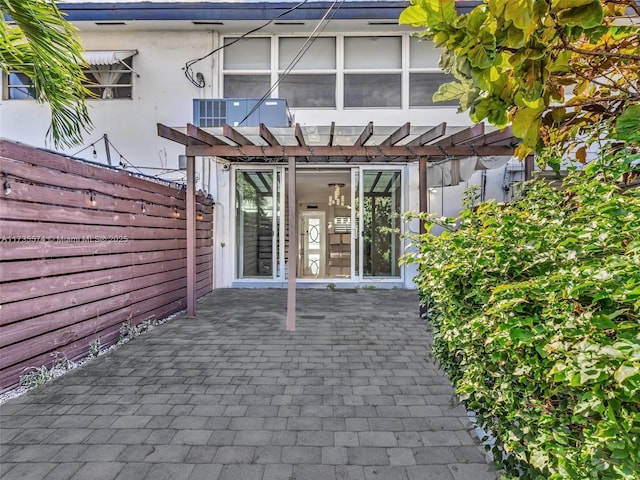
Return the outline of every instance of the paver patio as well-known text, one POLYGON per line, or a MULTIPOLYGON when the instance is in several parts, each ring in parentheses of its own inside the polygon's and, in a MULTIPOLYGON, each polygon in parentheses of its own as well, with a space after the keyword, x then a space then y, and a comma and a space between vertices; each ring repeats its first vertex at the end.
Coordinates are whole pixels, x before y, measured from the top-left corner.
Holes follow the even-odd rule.
POLYGON ((498 478, 492 466, 487 463, 463 408, 457 404, 448 380, 430 359, 428 326, 417 315, 417 293, 410 290, 298 290, 297 332, 285 332, 286 290, 218 289, 198 304, 197 318, 179 317, 55 380, 37 393, 28 394, 0 405, 0 475, 2 479, 173 480, 481 480, 498 478))

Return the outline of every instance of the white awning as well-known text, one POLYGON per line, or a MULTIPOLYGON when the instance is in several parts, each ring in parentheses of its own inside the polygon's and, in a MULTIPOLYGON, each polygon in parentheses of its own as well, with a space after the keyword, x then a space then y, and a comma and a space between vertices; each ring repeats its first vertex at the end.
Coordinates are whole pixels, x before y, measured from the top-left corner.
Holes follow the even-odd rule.
POLYGON ((131 57, 137 54, 137 50, 113 50, 109 51, 86 51, 83 55, 89 65, 93 66, 121 64, 123 60, 131 57))

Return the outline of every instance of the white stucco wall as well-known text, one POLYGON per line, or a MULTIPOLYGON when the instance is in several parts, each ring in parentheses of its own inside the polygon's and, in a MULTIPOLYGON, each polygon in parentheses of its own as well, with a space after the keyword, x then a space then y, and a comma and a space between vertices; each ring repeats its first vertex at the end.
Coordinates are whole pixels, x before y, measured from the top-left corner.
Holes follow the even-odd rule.
MULTIPOLYGON (((97 162, 107 163, 102 137, 106 133, 110 141, 126 160, 139 167, 146 173, 155 174, 159 171, 146 171, 144 167, 178 169, 178 154, 184 153, 183 147, 158 137, 156 124, 161 123, 172 126, 183 125, 192 121, 192 99, 200 97, 201 91, 186 80, 182 68, 187 60, 203 55, 211 49, 212 33, 205 31, 176 32, 172 31, 137 31, 133 32, 83 32, 82 37, 85 50, 139 50, 133 61, 134 70, 140 76, 134 75, 132 99, 88 100, 88 106, 94 129, 85 135, 86 145, 96 141, 97 162)), ((0 136, 39 147, 53 148, 45 139, 50 120, 49 108, 30 100, 3 100, 0 106, 0 136)), ((183 172, 162 176, 166 179, 179 179, 184 177, 183 172)), ((91 148, 77 155, 92 160, 91 148)), ((112 150, 112 163, 118 165, 119 154, 112 150)), ((64 153, 75 154, 81 147, 66 149, 64 153)), ((208 69, 212 68, 208 58, 208 69)))
MULTIPOLYGON (((86 50, 136 50, 140 53, 134 57, 133 99, 89 100, 88 105, 94 128, 86 137, 85 145, 63 151, 72 155, 94 142, 98 158, 93 160, 91 147, 77 156, 107 164, 102 137, 105 133, 117 151, 111 150, 113 166, 119 164, 121 152, 126 162, 132 163, 145 173, 169 180, 182 181, 185 176, 185 171, 178 171, 178 156, 184 153, 184 147, 157 136, 156 123, 162 123, 169 126, 184 126, 192 121, 192 99, 197 98, 214 98, 220 96, 218 58, 213 56, 199 62, 195 71, 203 72, 207 85, 200 90, 185 79, 183 67, 187 61, 205 55, 218 45, 219 39, 215 32, 203 30, 175 31, 156 30, 152 31, 90 31, 80 32, 86 50)), ((196 162, 197 188, 213 195, 215 202, 215 287, 229 287, 234 279, 234 206, 232 202, 232 170, 223 168, 224 163, 212 158, 198 158, 196 162)), ((451 127, 472 125, 466 114, 457 114, 455 107, 436 107, 429 109, 402 109, 294 110, 295 121, 303 125, 328 125, 334 121, 339 126, 364 126, 370 121, 379 126, 398 126, 410 121, 414 125, 435 125, 445 121, 451 127)), ((33 146, 51 148, 45 137, 50 121, 49 108, 30 100, 1 100, 0 105, 0 137, 22 142, 33 146)), ((468 182, 429 193, 429 211, 451 216, 458 212, 466 185, 480 184, 483 175, 478 171, 468 182)), ((407 166, 405 177, 405 206, 407 210, 419 210, 418 163, 407 166)), ((503 199, 504 169, 499 169, 486 174, 486 198, 503 199)), ((405 286, 411 287, 415 269, 409 266, 404 273, 405 286)), ((416 232, 420 226, 416 221, 406 227, 416 232)))

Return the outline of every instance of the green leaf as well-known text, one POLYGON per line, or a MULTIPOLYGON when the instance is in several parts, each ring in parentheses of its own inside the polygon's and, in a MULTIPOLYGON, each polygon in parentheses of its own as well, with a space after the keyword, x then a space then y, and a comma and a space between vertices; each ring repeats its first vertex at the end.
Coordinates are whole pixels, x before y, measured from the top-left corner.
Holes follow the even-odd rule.
POLYGON ((523 329, 515 328, 509 331, 509 335, 512 340, 517 343, 526 342, 532 338, 533 334, 529 331, 523 329))
POLYGON ((404 9, 399 16, 399 23, 411 25, 416 27, 425 26, 434 26, 446 24, 451 24, 457 17, 454 0, 412 0, 412 5, 404 9))
POLYGON ((580 7, 587 5, 594 2, 594 0, 552 0, 552 11, 557 12, 557 11, 571 8, 580 7))
POLYGON ((455 100, 461 98, 464 94, 468 92, 469 86, 463 84, 459 82, 449 82, 442 84, 434 94, 432 99, 436 102, 455 100))
POLYGON ((533 147, 537 142, 538 137, 542 120, 541 116, 543 109, 520 108, 516 113, 512 125, 512 130, 515 136, 522 139, 525 145, 533 147))
POLYGON ((640 368, 636 365, 623 364, 618 368, 614 374, 614 379, 620 384, 630 377, 634 376, 640 373, 640 368))
POLYGON ((557 18, 560 23, 567 26, 575 26, 585 28, 591 28, 601 24, 604 16, 604 11, 602 5, 599 0, 594 0, 589 3, 582 6, 579 6, 562 10, 557 13, 557 18))
POLYGON ((630 141, 640 141, 640 105, 632 105, 625 110, 617 119, 615 124, 616 130, 613 138, 630 141))
POLYGON ((524 30, 530 27, 533 20, 533 0, 507 0, 505 7, 505 19, 512 21, 517 28, 524 30))
POLYGON ((417 27, 422 27, 428 25, 427 20, 427 12, 419 5, 411 5, 402 11, 399 17, 399 24, 410 25, 417 27))
POLYGON ((455 6, 455 0, 420 0, 427 13, 428 21, 431 25, 438 24, 450 24, 457 18, 457 14, 455 6))

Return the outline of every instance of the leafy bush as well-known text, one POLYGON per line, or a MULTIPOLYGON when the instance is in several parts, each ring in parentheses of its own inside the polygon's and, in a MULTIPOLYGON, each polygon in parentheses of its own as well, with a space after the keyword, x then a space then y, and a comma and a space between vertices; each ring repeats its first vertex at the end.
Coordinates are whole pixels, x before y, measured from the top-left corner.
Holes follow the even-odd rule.
POLYGON ((491 452, 506 478, 545 479, 640 479, 640 189, 623 189, 616 183, 629 169, 631 157, 626 150, 614 158, 591 163, 582 174, 572 173, 558 191, 541 181, 527 182, 522 199, 511 204, 484 203, 463 211, 458 219, 426 218, 427 229, 437 223, 450 229, 439 236, 425 234, 414 238, 417 252, 404 257, 405 263, 418 263, 419 273, 415 280, 426 304, 433 305, 431 320, 435 331, 434 352, 455 385, 461 398, 476 414, 477 420, 498 439, 491 452))

